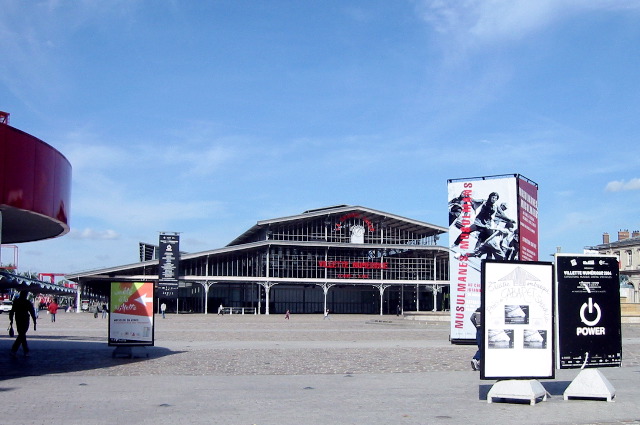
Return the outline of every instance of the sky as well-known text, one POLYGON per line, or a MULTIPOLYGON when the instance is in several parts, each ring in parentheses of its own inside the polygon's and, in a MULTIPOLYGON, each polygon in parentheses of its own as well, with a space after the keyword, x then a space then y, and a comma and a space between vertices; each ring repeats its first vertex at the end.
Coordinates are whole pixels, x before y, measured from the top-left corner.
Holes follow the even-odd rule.
POLYGON ((19 272, 71 273, 138 262, 138 242, 157 243, 159 232, 180 232, 182 251, 197 252, 223 247, 258 221, 299 214, 306 210, 341 204, 360 205, 444 227, 448 226, 447 179, 518 173, 539 184, 540 260, 550 261, 558 246, 564 252, 582 253, 584 247, 601 243, 605 231, 616 241, 619 229, 640 230, 640 89, 640 3, 634 0, 459 0, 362 1, 128 0, 0 0, 0 110, 11 113, 10 124, 50 144, 69 160, 73 167, 69 234, 50 240, 18 244, 19 272))

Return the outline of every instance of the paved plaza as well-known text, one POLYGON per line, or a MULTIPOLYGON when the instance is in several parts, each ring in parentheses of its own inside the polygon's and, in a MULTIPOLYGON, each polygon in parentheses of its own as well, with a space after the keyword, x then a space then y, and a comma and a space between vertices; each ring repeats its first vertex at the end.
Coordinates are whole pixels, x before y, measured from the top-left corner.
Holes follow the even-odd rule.
MULTIPOLYGON (((623 324, 623 367, 600 370, 616 389, 615 401, 563 400, 563 391, 578 372, 574 370, 557 371, 555 380, 540 380, 549 394, 548 400, 535 405, 486 402, 486 395, 494 381, 480 381, 478 372, 471 371, 469 361, 476 347, 449 344, 449 322, 436 321, 411 321, 391 316, 335 315, 325 321, 321 315, 292 315, 289 321, 281 315, 262 316, 168 315, 166 319, 156 316, 155 346, 134 349, 135 358, 113 357, 114 348, 107 346, 107 320, 85 313, 61 313, 54 324, 46 314, 41 314, 37 331, 29 330, 31 357, 9 357, 10 337, 0 336, 0 392, 3 402, 0 423, 23 424, 181 423, 204 424, 460 424, 464 423, 483 424, 507 423, 530 424, 640 424, 640 324, 623 324)), ((0 323, 8 326, 8 315, 1 314, 0 323)))

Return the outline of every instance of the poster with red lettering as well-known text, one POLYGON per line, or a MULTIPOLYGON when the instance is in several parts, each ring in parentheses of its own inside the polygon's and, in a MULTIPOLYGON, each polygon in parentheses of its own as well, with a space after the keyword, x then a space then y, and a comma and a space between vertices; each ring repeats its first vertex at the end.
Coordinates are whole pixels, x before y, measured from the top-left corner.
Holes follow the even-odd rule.
POLYGON ((524 261, 538 261, 538 188, 536 184, 527 179, 520 176, 518 180, 518 229, 520 244, 519 242, 520 259, 524 261))
POLYGON ((504 175, 448 180, 450 268, 451 343, 467 343, 475 340, 475 327, 470 320, 471 314, 480 306, 481 266, 485 259, 510 261, 523 260, 537 260, 537 185, 519 174, 504 175), (527 230, 526 259, 522 254, 521 234, 522 224, 526 218, 527 230))
POLYGON ((154 297, 154 289, 153 282, 112 282, 110 291, 109 338, 109 346, 125 345, 132 346, 141 346, 154 345, 153 313, 154 297))

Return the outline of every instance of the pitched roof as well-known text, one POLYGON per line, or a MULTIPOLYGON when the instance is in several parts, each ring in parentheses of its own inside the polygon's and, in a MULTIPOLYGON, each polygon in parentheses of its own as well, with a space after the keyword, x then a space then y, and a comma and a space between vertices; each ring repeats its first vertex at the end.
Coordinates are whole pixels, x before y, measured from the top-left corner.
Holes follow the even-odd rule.
POLYGON ((227 246, 237 245, 253 241, 256 234, 266 229, 270 226, 284 224, 300 224, 321 217, 341 216, 347 213, 358 212, 362 218, 367 219, 373 222, 383 223, 386 227, 404 230, 426 236, 430 236, 445 233, 449 230, 447 228, 416 220, 362 206, 339 205, 330 207, 309 210, 297 215, 258 221, 256 225, 253 226, 231 242, 227 246))
POLYGON ((640 246, 640 237, 632 237, 625 239, 616 241, 608 243, 605 243, 593 246, 586 247, 587 249, 598 250, 621 248, 629 247, 640 246))

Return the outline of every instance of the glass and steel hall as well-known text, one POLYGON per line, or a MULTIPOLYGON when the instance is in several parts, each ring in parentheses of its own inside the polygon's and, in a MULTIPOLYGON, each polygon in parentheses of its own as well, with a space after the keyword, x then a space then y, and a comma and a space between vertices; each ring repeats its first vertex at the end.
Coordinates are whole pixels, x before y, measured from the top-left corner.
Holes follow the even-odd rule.
MULTIPOLYGON (((397 314, 401 312, 448 310, 449 274, 449 248, 436 244, 447 228, 360 206, 340 205, 306 211, 298 215, 260 221, 223 248, 195 253, 181 253, 179 264, 179 281, 178 300, 166 300, 167 312, 215 313, 220 306, 245 309, 262 314, 284 313, 288 310, 294 314, 331 312, 341 314, 397 314)), ((67 279, 78 283, 79 299, 91 294, 107 295, 110 282, 137 281, 159 281, 159 260, 155 258, 137 263, 68 275, 67 279)))

